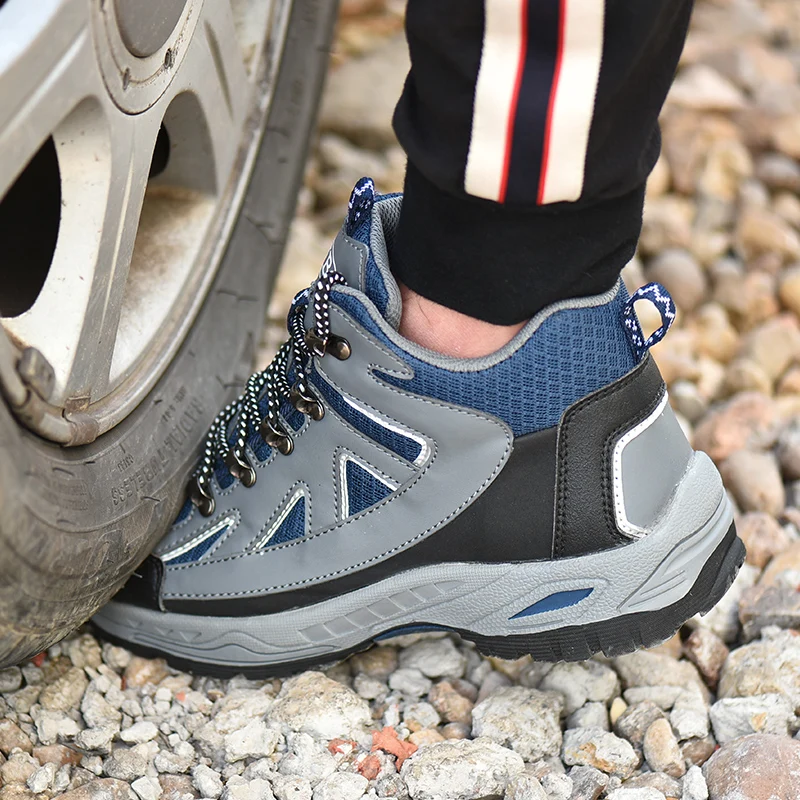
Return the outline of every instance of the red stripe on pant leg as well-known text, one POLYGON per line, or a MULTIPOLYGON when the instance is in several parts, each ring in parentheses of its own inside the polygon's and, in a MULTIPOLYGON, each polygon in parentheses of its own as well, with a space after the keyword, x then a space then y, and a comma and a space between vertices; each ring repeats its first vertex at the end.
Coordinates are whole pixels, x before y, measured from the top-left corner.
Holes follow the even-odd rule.
POLYGON ((497 200, 501 203, 505 202, 510 167, 514 127, 527 50, 528 0, 522 0, 520 16, 521 34, 521 40, 519 57, 512 100, 510 105, 506 132, 505 153, 504 157, 502 179, 497 200))
POLYGON ((559 32, 557 56, 548 108, 542 157, 537 203, 542 206, 549 165, 549 156, 553 114, 558 88, 563 58, 568 0, 560 0, 559 17, 559 32))

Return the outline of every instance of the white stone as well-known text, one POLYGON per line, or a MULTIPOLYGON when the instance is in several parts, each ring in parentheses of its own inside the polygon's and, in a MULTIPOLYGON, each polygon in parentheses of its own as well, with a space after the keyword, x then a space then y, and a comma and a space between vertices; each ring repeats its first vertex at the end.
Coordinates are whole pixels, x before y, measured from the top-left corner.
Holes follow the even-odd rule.
POLYGON ((58 794, 64 792, 69 785, 71 778, 71 767, 69 764, 65 764, 58 769, 52 782, 52 786, 51 787, 54 794, 58 794))
POLYGON ((692 738, 704 738, 709 732, 708 706, 702 693, 696 686, 688 686, 676 696, 669 719, 678 739, 682 741, 692 738))
POLYGON ((619 680, 615 672, 609 667, 599 662, 591 661, 570 663, 564 662, 555 664, 539 684, 539 689, 556 691, 563 695, 565 712, 569 715, 589 701, 606 702, 619 693, 619 680))
POLYGON ((199 764, 192 769, 192 778, 193 784, 202 797, 214 800, 220 796, 223 790, 222 778, 218 772, 203 764, 199 764))
POLYGON ((660 791, 651 787, 646 787, 632 788, 620 787, 607 795, 605 800, 666 800, 665 795, 660 791))
POLYGON ((505 791, 504 800, 550 800, 539 780, 532 775, 523 773, 517 776, 510 781, 505 791))
POLYGON ((472 740, 453 740, 432 744, 419 750, 402 765, 401 776, 405 780, 411 800, 470 800, 488 795, 502 795, 511 779, 525 771, 524 763, 520 755, 485 738, 472 740))
POLYGON ((38 794, 44 792, 49 788, 55 777, 57 770, 57 765, 53 763, 46 763, 30 775, 26 782, 28 787, 33 793, 38 794))
POLYGON ((432 686, 432 681, 426 677, 416 668, 400 668, 393 673, 389 678, 389 687, 393 690, 402 693, 411 697, 421 697, 429 692, 432 686))
POLYGON ((697 765, 691 765, 683 779, 681 800, 708 800, 709 794, 707 784, 701 768, 697 765))
POLYGON ((608 710, 604 702, 588 702, 568 716, 566 728, 578 728, 582 727, 597 728, 605 730, 610 730, 608 710))
POLYGON ((281 759, 278 769, 281 774, 303 778, 308 780, 312 786, 336 770, 337 764, 336 760, 330 752, 321 744, 305 733, 299 733, 288 736, 287 741, 290 751, 281 759))
POLYGON ((157 727, 152 721, 141 721, 120 732, 120 739, 126 743, 135 744, 143 743, 155 739, 159 732, 157 727))
POLYGON ((135 780, 131 783, 131 787, 142 800, 157 800, 161 795, 163 790, 158 780, 148 776, 144 776, 135 780))
POLYGON ((312 800, 312 788, 310 783, 307 779, 298 777, 276 774, 272 779, 272 789, 277 800, 312 800))
POLYGON ((90 751, 107 752, 117 732, 116 728, 111 726, 97 728, 87 728, 79 732, 75 737, 75 743, 81 749, 90 751))
POLYGON ((369 782, 366 778, 359 774, 338 772, 330 775, 321 781, 313 791, 313 800, 359 800, 367 789, 369 782))
POLYGON ((270 720, 292 731, 308 733, 318 739, 347 738, 358 738, 372 719, 369 704, 350 689, 318 672, 306 672, 285 682, 278 697, 268 713, 270 720))
POLYGON ((63 712, 59 711, 50 711, 43 709, 39 709, 35 717, 36 730, 40 743, 44 745, 53 744, 60 740, 72 738, 79 734, 80 729, 77 723, 63 712))
POLYGON ((88 727, 111 727, 116 726, 118 731, 122 714, 104 699, 100 693, 90 686, 84 694, 81 704, 81 712, 88 727))
POLYGON ((173 752, 165 751, 159 752, 153 759, 154 765, 159 773, 179 774, 187 772, 196 762, 196 753, 192 745, 187 742, 181 742, 173 748, 173 752))
POLYGON ((449 638, 422 640, 401 651, 399 655, 399 663, 401 668, 416 668, 424 675, 430 678, 447 677, 457 678, 463 675, 466 665, 466 659, 449 638))
POLYGON ((548 800, 569 800, 572 794, 573 786, 573 781, 568 775, 555 772, 549 772, 541 778, 541 784, 547 796, 548 800))
POLYGON ((559 753, 562 738, 560 720, 563 703, 560 694, 517 686, 499 689, 473 708, 473 737, 486 737, 517 752, 526 760, 534 760, 559 753))
POLYGON ((241 760, 249 757, 258 758, 271 755, 274 751, 280 736, 278 731, 268 727, 264 721, 256 719, 250 722, 240 730, 227 734, 224 739, 225 757, 230 762, 241 760))
POLYGON ((639 759, 631 744, 626 740, 619 737, 614 734, 597 729, 580 728, 567 730, 564 734, 562 757, 564 764, 592 766, 604 772, 617 775, 622 778, 629 777, 637 766, 639 759))
POLYGON ((223 800, 274 800, 274 796, 269 782, 262 778, 256 778, 248 781, 238 776, 233 776, 227 783, 222 796, 223 800))
POLYGON ((789 701, 784 695, 772 693, 738 698, 723 698, 712 705, 709 714, 716 739, 721 745, 738 737, 754 733, 788 735, 790 723, 795 719, 794 711, 789 701))
POLYGON ((439 714, 431 704, 427 702, 420 702, 407 705, 403 715, 403 719, 409 729, 414 730, 410 725, 415 724, 417 728, 434 728, 440 723, 441 719, 439 714))

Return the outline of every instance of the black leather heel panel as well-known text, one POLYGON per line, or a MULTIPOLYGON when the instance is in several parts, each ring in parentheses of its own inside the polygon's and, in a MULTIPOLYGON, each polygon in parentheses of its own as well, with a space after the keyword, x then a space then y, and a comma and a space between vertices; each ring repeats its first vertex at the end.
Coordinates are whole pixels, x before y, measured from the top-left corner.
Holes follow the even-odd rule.
POLYGON ((115 595, 114 600, 154 610, 162 610, 160 604, 160 591, 164 570, 163 562, 159 559, 150 555, 139 565, 119 592, 115 595))
POLYGON ((614 515, 612 483, 612 454, 614 445, 621 435, 651 414, 663 396, 665 386, 654 360, 648 353, 641 363, 630 373, 571 406, 565 413, 559 426, 558 447, 557 494, 553 551, 553 557, 570 557, 603 550, 630 541, 617 530, 614 515))

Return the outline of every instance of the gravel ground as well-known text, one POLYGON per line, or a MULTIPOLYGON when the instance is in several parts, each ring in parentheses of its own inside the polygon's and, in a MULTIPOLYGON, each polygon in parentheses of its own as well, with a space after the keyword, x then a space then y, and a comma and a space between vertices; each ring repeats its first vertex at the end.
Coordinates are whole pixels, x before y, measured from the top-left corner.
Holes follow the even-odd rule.
MULTIPOLYGON (((639 258, 625 270, 630 287, 655 279, 669 287, 681 310, 675 329, 654 351, 686 431, 718 463, 738 510, 738 526, 750 552, 739 577, 718 607, 659 648, 618 659, 562 664, 486 659, 453 636, 397 637, 324 672, 308 672, 284 681, 213 680, 180 673, 79 632, 22 667, 0 671, 0 800, 193 800, 353 800, 379 798, 455 800, 493 796, 517 800, 759 800, 800 798, 800 636, 800 469, 800 5, 792 0, 705 0, 698 7, 681 70, 664 114, 665 153, 651 180, 639 258)), ((314 277, 343 213, 350 187, 361 174, 372 174, 385 191, 400 189, 404 162, 388 121, 405 69, 401 3, 348 0, 344 12, 320 129, 259 359, 263 364, 283 335, 281 325, 290 296, 314 277)))

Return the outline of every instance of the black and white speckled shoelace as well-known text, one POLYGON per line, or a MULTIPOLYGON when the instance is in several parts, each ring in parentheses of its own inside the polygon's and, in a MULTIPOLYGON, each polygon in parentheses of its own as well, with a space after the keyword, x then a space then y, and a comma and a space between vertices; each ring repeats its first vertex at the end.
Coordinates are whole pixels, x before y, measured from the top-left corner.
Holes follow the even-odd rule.
POLYGON ((241 396, 223 408, 210 427, 201 461, 191 480, 190 495, 192 502, 204 516, 210 516, 215 511, 215 501, 212 489, 212 476, 220 458, 233 476, 248 488, 256 482, 256 473, 247 452, 247 440, 257 429, 266 443, 284 455, 289 455, 293 450, 293 440, 280 418, 280 407, 286 399, 299 411, 316 420, 323 419, 324 407, 308 386, 307 367, 314 356, 321 357, 328 353, 343 361, 350 356, 350 346, 346 339, 331 334, 329 311, 330 293, 336 284, 346 284, 345 278, 336 270, 330 253, 312 287, 298 293, 293 300, 287 319, 287 327, 290 337, 279 349, 273 360, 265 370, 253 374, 247 382, 241 396), (314 326, 307 330, 303 327, 305 316, 310 301, 313 305, 314 326), (259 403, 263 396, 267 401, 267 415, 260 419, 259 403), (289 384, 289 374, 294 370, 294 385, 289 384))

